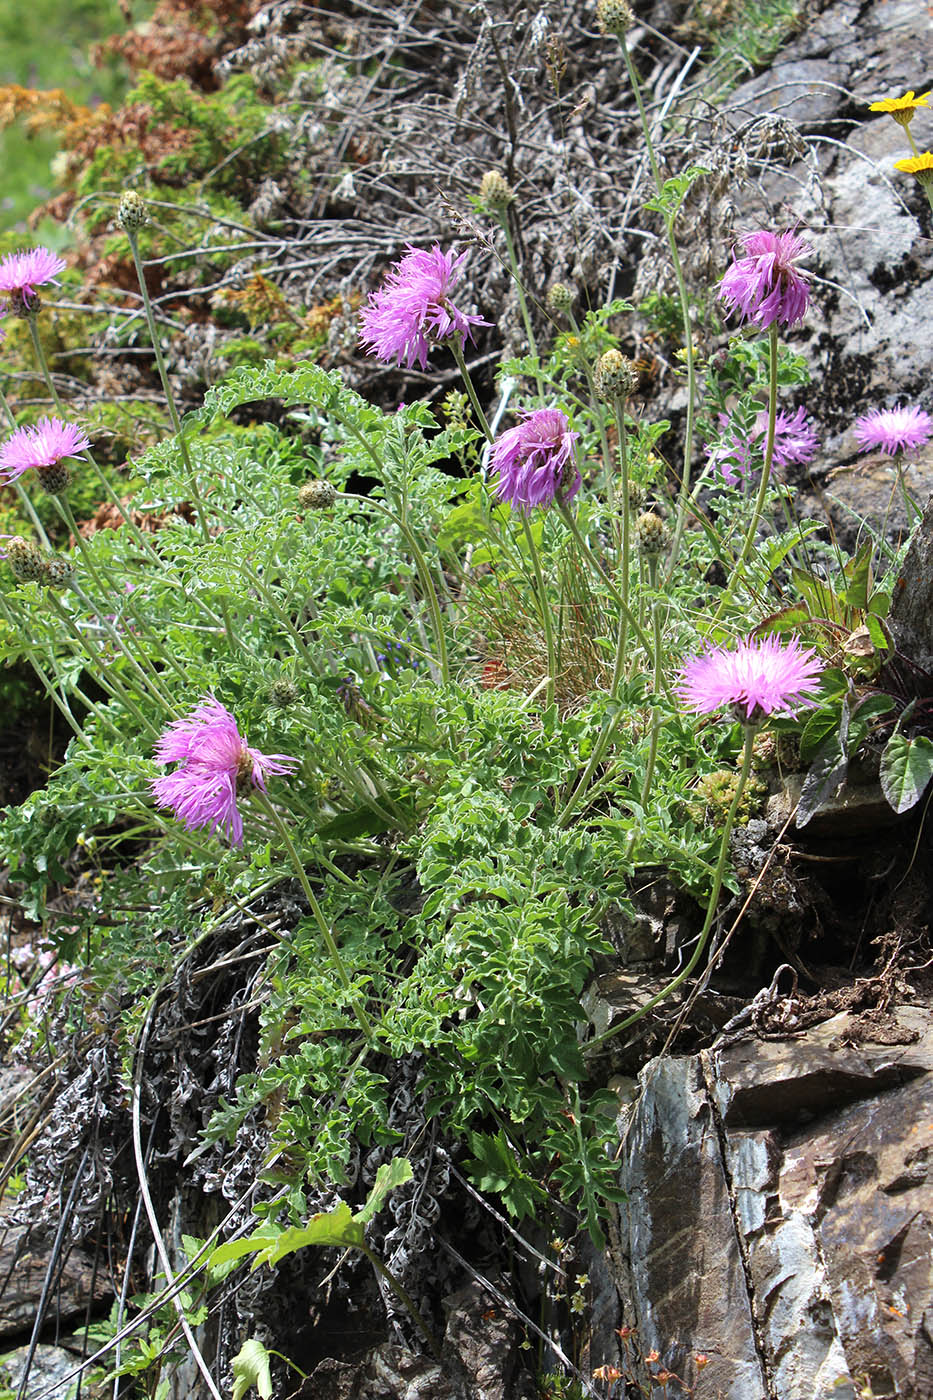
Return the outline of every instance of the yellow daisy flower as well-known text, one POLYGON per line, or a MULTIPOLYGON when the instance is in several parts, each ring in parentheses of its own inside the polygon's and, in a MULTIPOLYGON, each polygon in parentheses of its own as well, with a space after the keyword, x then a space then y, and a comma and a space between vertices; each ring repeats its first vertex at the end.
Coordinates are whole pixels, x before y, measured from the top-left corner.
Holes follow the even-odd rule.
POLYGON ((904 158, 895 162, 895 168, 904 172, 915 174, 920 180, 933 177, 933 153, 928 151, 909 158, 904 158))
POLYGON ((931 94, 931 90, 918 96, 911 89, 904 97, 884 99, 870 104, 869 111, 888 113, 900 124, 906 128, 912 119, 915 112, 919 107, 929 107, 927 99, 931 94))

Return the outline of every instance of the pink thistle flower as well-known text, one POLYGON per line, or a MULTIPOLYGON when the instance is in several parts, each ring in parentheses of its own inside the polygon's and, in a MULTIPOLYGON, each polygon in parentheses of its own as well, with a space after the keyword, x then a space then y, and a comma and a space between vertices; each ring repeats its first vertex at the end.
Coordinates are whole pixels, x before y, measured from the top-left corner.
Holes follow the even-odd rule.
POLYGON ((299 762, 282 754, 267 755, 248 746, 239 732, 233 715, 213 696, 207 696, 189 715, 171 723, 159 738, 154 751, 158 762, 180 764, 176 771, 152 781, 151 788, 158 806, 171 809, 189 831, 207 826, 211 831, 224 830, 233 846, 242 845, 243 825, 236 799, 253 787, 265 792, 265 775, 290 773, 299 762))
POLYGON ((581 486, 581 476, 576 465, 574 445, 580 434, 570 430, 566 416, 558 409, 522 411, 520 424, 501 434, 490 447, 489 464, 498 475, 496 490, 500 500, 509 502, 514 510, 526 512, 537 506, 548 507, 557 499, 561 503, 569 502, 581 486))
POLYGON ((66 262, 43 245, 34 249, 8 254, 0 260, 0 292, 6 293, 13 302, 18 301, 28 310, 31 302, 38 295, 37 288, 54 280, 66 267, 66 262))
POLYGON ((763 231, 750 232, 740 237, 746 256, 735 259, 721 280, 719 293, 729 312, 738 311, 747 320, 764 330, 776 321, 789 329, 803 321, 808 307, 810 292, 807 275, 794 267, 795 260, 811 251, 810 246, 793 231, 789 230, 779 234, 763 231))
POLYGON ((904 406, 888 410, 874 409, 856 419, 855 432, 860 451, 867 452, 877 448, 885 454, 894 455, 899 452, 913 450, 925 443, 933 432, 933 421, 925 411, 916 406, 904 406))
MULTIPOLYGON (((719 414, 719 421, 723 436, 718 446, 706 446, 707 459, 717 468, 728 483, 735 484, 752 466, 752 447, 760 443, 757 454, 763 463, 763 454, 767 436, 768 416, 766 409, 757 414, 753 427, 743 441, 727 415, 719 414)), ((781 410, 776 415, 772 464, 782 468, 792 463, 805 464, 812 461, 819 440, 808 422, 805 410, 801 405, 792 416, 781 410)))
POLYGON ((743 641, 734 651, 717 646, 687 661, 676 689, 687 708, 697 713, 709 713, 730 705, 743 723, 760 723, 764 716, 814 703, 809 693, 824 665, 813 650, 802 648, 796 636, 784 647, 778 637, 771 635, 758 640, 743 641))
POLYGON ((72 457, 90 446, 90 441, 79 426, 53 417, 41 417, 36 426, 26 426, 15 430, 0 449, 0 481, 7 485, 31 468, 45 468, 55 466, 65 458, 72 457))
POLYGON ((407 253, 388 273, 381 288, 372 294, 360 317, 360 341, 366 351, 382 360, 411 368, 417 362, 422 370, 426 368, 429 352, 434 345, 458 337, 462 343, 472 339, 472 326, 491 324, 478 316, 465 313, 451 303, 449 296, 459 278, 459 270, 467 254, 456 256, 452 249, 445 254, 436 243, 429 252, 409 246, 407 253))

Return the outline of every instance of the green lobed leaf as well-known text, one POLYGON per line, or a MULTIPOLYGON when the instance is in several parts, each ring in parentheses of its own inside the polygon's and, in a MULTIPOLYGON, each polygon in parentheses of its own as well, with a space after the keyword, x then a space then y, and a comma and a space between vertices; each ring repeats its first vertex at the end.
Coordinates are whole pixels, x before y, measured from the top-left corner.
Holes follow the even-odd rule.
POLYGON ((261 1342, 254 1338, 250 1338, 244 1343, 239 1352, 232 1360, 234 1383, 232 1391, 232 1400, 241 1400, 250 1388, 255 1387, 261 1400, 271 1400, 272 1392, 272 1385, 269 1354, 261 1342))

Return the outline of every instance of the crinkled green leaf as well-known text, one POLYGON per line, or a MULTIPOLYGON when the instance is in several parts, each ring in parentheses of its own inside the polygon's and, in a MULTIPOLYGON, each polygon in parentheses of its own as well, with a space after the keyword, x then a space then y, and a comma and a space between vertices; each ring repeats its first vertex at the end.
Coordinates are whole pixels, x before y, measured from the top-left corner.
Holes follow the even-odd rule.
POLYGON ((260 1341, 251 1337, 243 1345, 232 1361, 234 1384, 232 1392, 232 1400, 241 1400, 248 1390, 255 1387, 261 1400, 271 1400, 272 1386, 269 1353, 260 1341))
POLYGON ((923 735, 909 738, 897 730, 889 740, 882 755, 880 769, 880 781, 885 798, 895 812, 901 813, 910 809, 919 801, 933 776, 933 741, 923 735))

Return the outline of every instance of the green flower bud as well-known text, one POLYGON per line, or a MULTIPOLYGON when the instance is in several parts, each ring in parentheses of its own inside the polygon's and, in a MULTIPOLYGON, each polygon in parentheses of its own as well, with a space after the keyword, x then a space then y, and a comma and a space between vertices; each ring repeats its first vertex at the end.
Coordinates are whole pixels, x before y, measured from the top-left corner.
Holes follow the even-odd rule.
POLYGON ((481 180, 479 193, 481 201, 486 208, 497 213, 503 212, 515 198, 514 192, 508 182, 499 172, 493 170, 485 173, 481 180))
POLYGON ((631 362, 616 349, 610 349, 603 353, 597 362, 594 374, 594 387, 598 398, 608 402, 627 399, 635 388, 637 381, 637 375, 631 362))
POLYGON ((634 512, 640 512, 643 508, 647 499, 647 491, 645 487, 637 482, 629 481, 628 486, 628 506, 634 512))
POLYGON ((148 211, 144 200, 136 191, 128 190, 122 196, 118 207, 117 222, 126 233, 133 233, 148 222, 148 211))
POLYGON ((631 8, 626 0, 597 0, 596 11, 597 22, 602 33, 622 36, 634 25, 634 16, 631 8))
POLYGON ((647 556, 656 556, 661 554, 668 546, 671 536, 669 528, 659 515, 653 512, 646 512, 638 516, 635 525, 635 534, 639 546, 647 556))
POLYGON ((337 490, 330 482, 319 479, 313 479, 305 482, 299 489, 298 494, 299 506, 304 510, 312 510, 329 509, 335 504, 338 494, 337 490))
POLYGON ((74 567, 70 560, 62 556, 56 555, 44 561, 44 582, 51 588, 65 588, 69 586, 74 576, 74 567))
POLYGON ((290 677, 278 677, 272 684, 269 691, 269 699, 272 706, 278 709, 287 709, 294 705, 300 698, 300 691, 295 682, 290 677))
POLYGON ((565 314, 571 309, 574 299, 574 290, 565 283, 557 282, 552 285, 548 291, 546 301, 548 309, 557 314, 565 314))
POLYGON ((18 582, 42 581, 45 571, 45 559, 38 547, 20 536, 16 536, 9 541, 6 551, 8 561, 14 577, 18 582))

